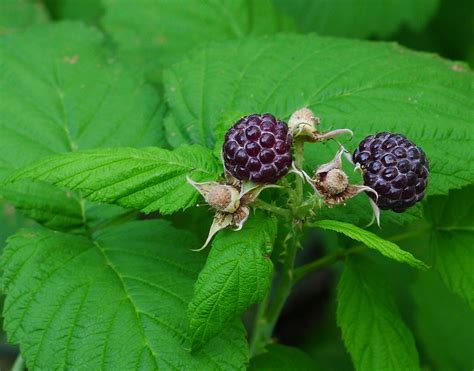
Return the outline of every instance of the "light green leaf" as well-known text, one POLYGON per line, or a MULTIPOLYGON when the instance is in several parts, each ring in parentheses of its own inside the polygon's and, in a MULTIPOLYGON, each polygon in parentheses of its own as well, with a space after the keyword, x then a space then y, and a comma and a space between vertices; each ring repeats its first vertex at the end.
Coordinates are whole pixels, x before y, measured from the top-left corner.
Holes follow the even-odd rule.
POLYGON ((39 228, 25 230, 11 237, 2 259, 4 272, 3 287, 6 297, 4 313, 6 330, 10 341, 19 344, 28 369, 122 370, 129 369, 178 369, 201 370, 205 369, 228 370, 244 369, 248 354, 243 328, 235 322, 230 323, 218 338, 214 339, 199 351, 191 354, 187 329, 186 307, 192 295, 192 286, 203 263, 202 257, 188 250, 199 246, 194 237, 186 232, 174 229, 165 221, 130 222, 104 231, 90 239, 39 228))
POLYGON ((323 35, 364 38, 376 35, 386 38, 396 31, 400 26, 405 25, 416 31, 421 31, 435 13, 439 0, 399 0, 395 1, 387 0, 294 0, 274 0, 286 13, 293 16, 300 29, 306 32, 316 32, 323 35))
POLYGON ((125 69, 108 56, 103 36, 95 29, 79 23, 66 22, 35 27, 24 33, 3 37, 0 41, 0 138, 0 178, 38 159, 58 153, 100 147, 135 146, 158 145, 162 143, 161 119, 163 108, 162 100, 154 89, 145 83, 144 79, 139 73, 125 69))
POLYGON ((337 321, 342 330, 343 337, 346 347, 351 355, 356 370, 419 370, 418 356, 413 337, 409 330, 401 319, 393 299, 391 289, 387 284, 382 273, 377 271, 377 267, 364 258, 360 257, 351 257, 345 262, 344 270, 337 288, 337 321))
POLYGON ((18 211, 42 224, 48 228, 66 231, 84 226, 85 222, 85 216, 83 207, 79 196, 71 191, 63 190, 43 182, 33 182, 29 180, 23 180, 5 185, 0 188, 0 198, 4 198, 14 205, 18 211))
MULTIPOLYGON (((195 52, 191 58, 173 66, 164 75, 166 93, 171 109, 171 117, 167 121, 168 138, 174 147, 186 143, 198 143, 213 147, 216 140, 214 129, 228 112, 271 112, 286 120, 298 107, 309 106, 322 120, 319 130, 324 131, 336 128, 351 128, 355 134, 353 140, 343 144, 352 151, 366 135, 381 131, 402 132, 425 150, 430 161, 431 172, 428 190, 429 194, 446 194, 449 189, 461 187, 474 182, 473 152, 474 140, 472 121, 474 114, 474 75, 465 65, 444 60, 431 54, 413 52, 395 44, 325 38, 312 35, 281 35, 272 37, 250 39, 211 46, 195 52)), ((305 155, 309 171, 332 159, 337 149, 336 145, 309 144, 305 155)), ((348 201, 348 208, 341 211, 341 215, 353 211, 348 201)))
POLYGON ((353 239, 362 243, 366 246, 379 252, 383 255, 391 259, 408 264, 417 268, 426 269, 427 265, 423 262, 417 259, 410 253, 401 249, 395 244, 380 237, 371 232, 365 230, 354 225, 348 223, 332 220, 321 220, 311 224, 311 226, 334 231, 341 233, 352 239, 353 239))
POLYGON ((301 350, 297 348, 276 344, 272 344, 268 348, 266 353, 257 356, 251 359, 249 371, 286 371, 290 370, 307 371, 314 371, 319 369, 316 366, 317 364, 311 357, 301 350))
POLYGON ((45 23, 48 19, 48 15, 42 3, 34 0, 2 0, 0 3, 0 35, 7 34, 23 30, 35 24, 45 23))
POLYGON ((466 303, 447 289, 434 271, 420 273, 411 288, 411 292, 415 303, 410 309, 413 314, 416 341, 420 346, 420 354, 426 357, 422 357, 422 364, 429 365, 429 369, 447 371, 472 370, 474 366, 473 348, 474 344, 474 313, 466 303))
MULTIPOLYGON (((106 12, 102 22, 104 28, 116 40, 120 56, 132 64, 145 66, 154 80, 158 80, 161 73, 160 68, 179 60, 192 49, 211 41, 217 41, 231 39, 239 39, 249 35, 271 34, 286 29, 293 29, 288 22, 276 9, 270 0, 136 0, 132 2, 128 0, 105 0, 106 12)), ((200 89, 206 84, 203 79, 200 89)))
POLYGON ((205 180, 215 180, 222 173, 222 169, 211 150, 196 145, 194 146, 183 146, 173 151, 153 147, 141 149, 125 148, 100 149, 74 152, 45 159, 13 174, 8 180, 12 182, 22 179, 42 180, 64 188, 81 191, 82 196, 90 200, 117 204, 124 207, 135 208, 147 213, 157 211, 168 214, 194 205, 199 194, 187 182, 185 177, 189 176, 198 182, 205 180))
POLYGON ((450 192, 449 197, 433 197, 429 199, 424 208, 425 215, 431 223, 430 251, 433 262, 433 268, 439 272, 443 281, 452 291, 466 300, 474 310, 474 210, 473 185, 463 189, 450 192))
POLYGON ((258 214, 249 219, 241 231, 223 231, 213 241, 211 251, 195 285, 193 298, 189 306, 190 327, 193 345, 200 346, 219 334, 236 318, 252 304, 261 301, 270 288, 273 270, 273 264, 269 258, 276 233, 276 220, 263 214, 258 214))

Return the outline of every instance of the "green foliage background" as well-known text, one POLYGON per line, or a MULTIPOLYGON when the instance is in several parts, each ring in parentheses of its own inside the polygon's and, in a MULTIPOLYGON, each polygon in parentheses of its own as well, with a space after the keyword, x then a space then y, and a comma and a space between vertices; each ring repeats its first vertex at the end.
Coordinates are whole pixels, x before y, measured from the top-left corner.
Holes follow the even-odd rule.
MULTIPOLYGON (((276 370, 281 369, 454 370, 473 369, 474 321, 474 155, 474 75, 468 64, 474 66, 474 4, 468 0, 333 1, 281 0, 3 0, 0 4, 0 224, 4 330, 10 344, 18 344, 28 369, 226 369, 276 370), (206 210, 193 208, 199 196, 185 181, 187 175, 198 181, 217 180, 222 170, 217 154, 221 133, 243 114, 269 111, 286 121, 294 110, 307 105, 322 119, 321 130, 350 127, 356 136, 343 144, 351 150, 364 136, 379 131, 400 131, 426 150, 432 167, 427 199, 405 214, 382 213, 383 229, 362 230, 370 217, 370 209, 362 196, 342 207, 320 210, 320 221, 309 227, 305 250, 316 250, 310 234, 316 227, 327 254, 363 244, 370 249, 330 268, 329 300, 321 302, 322 314, 296 343, 270 345, 265 353, 250 358, 244 311, 267 296, 282 249, 285 226, 262 212, 255 213, 240 233, 226 231, 215 237, 210 252, 194 253, 189 249, 198 248, 212 216, 206 210)), ((332 158, 336 144, 306 146, 307 172, 332 158)))

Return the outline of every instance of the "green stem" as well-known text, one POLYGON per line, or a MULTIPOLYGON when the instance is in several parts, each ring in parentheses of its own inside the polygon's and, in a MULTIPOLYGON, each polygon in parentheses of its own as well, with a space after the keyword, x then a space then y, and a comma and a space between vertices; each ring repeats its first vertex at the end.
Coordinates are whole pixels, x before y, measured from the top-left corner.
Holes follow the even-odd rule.
MULTIPOLYGON (((303 181, 300 177, 296 176, 295 183, 295 192, 290 192, 290 204, 292 221, 290 233, 287 240, 284 253, 279 284, 277 286, 273 300, 269 296, 259 306, 254 325, 254 331, 250 347, 251 355, 259 354, 270 341, 274 328, 294 283, 294 276, 293 271, 296 254, 299 247, 303 228, 303 221, 297 211, 304 202, 303 195, 303 181)), ((303 162, 303 152, 304 142, 300 140, 296 139, 294 144, 295 152, 295 164, 297 168, 302 168, 303 162)))
POLYGON ((19 354, 16 359, 13 365, 12 366, 11 371, 22 371, 25 369, 24 360, 21 355, 22 354, 19 354))
POLYGON ((320 258, 302 266, 294 270, 294 281, 296 282, 308 274, 327 266, 331 265, 336 262, 343 259, 350 254, 359 253, 364 251, 368 248, 365 246, 360 246, 350 249, 337 251, 331 254, 326 255, 320 258))
MULTIPOLYGON (((297 268, 294 271, 294 281, 296 282, 307 275, 313 272, 330 265, 340 260, 342 260, 346 257, 351 254, 363 252, 369 248, 367 246, 360 244, 362 245, 357 245, 349 249, 337 251, 331 254, 326 255, 314 261, 297 268)), ((395 235, 387 239, 392 242, 396 242, 411 238, 416 237, 424 233, 427 229, 426 227, 422 227, 415 230, 400 234, 395 235)))
POLYGON ((258 199, 253 202, 254 206, 261 209, 265 210, 288 219, 292 216, 290 211, 268 203, 262 200, 258 199))

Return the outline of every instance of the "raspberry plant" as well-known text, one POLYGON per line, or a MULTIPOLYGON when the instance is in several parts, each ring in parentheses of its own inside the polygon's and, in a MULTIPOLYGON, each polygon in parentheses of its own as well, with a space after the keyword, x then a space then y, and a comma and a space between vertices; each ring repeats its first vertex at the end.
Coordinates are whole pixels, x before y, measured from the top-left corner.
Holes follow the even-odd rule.
MULTIPOLYGON (((413 8, 405 0, 390 5, 391 18, 383 23, 377 10, 362 10, 370 2, 335 2, 320 9, 320 1, 222 1, 112 0, 77 2, 73 0, 9 0, 0 4, 0 194, 5 210, 2 234, 10 234, 2 252, 3 327, 10 344, 20 346, 15 369, 185 370, 348 369, 368 370, 471 369, 474 316, 473 158, 474 75, 466 64, 411 50, 394 43, 317 36, 306 31, 345 37, 388 37, 402 25, 421 28, 433 16, 436 0, 417 0, 413 8), (296 328, 298 321, 289 321, 292 305, 320 285, 322 276, 331 299, 316 301, 324 320, 305 322, 304 336, 288 341, 281 329, 285 323, 296 328), (357 11, 366 17, 356 31, 343 15, 357 11)), ((299 304, 310 318, 315 308, 299 304)))

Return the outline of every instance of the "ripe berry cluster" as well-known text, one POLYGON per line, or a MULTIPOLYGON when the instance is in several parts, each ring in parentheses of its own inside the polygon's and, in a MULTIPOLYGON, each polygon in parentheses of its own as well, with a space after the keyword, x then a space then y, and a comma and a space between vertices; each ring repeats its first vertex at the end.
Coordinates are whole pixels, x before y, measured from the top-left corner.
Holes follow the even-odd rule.
MULTIPOLYGON (((363 140, 353 154, 353 161, 359 164, 364 172, 364 184, 377 191, 378 195, 377 205, 382 209, 390 209, 396 212, 402 212, 424 198, 428 178, 428 164, 424 151, 402 135, 383 132, 375 135, 370 135, 363 140)), ((368 195, 375 199, 373 194, 368 195)))
POLYGON ((223 156, 226 169, 235 177, 240 180, 249 180, 256 183, 273 183, 282 177, 287 174, 292 162, 291 146, 292 144, 292 136, 289 132, 288 127, 284 122, 278 120, 272 115, 267 113, 262 115, 254 114, 241 118, 226 134, 223 149, 223 156))

